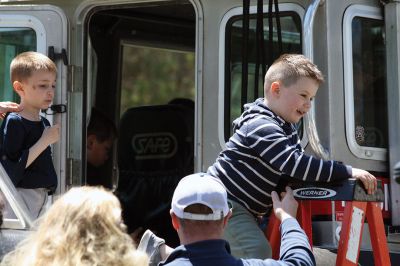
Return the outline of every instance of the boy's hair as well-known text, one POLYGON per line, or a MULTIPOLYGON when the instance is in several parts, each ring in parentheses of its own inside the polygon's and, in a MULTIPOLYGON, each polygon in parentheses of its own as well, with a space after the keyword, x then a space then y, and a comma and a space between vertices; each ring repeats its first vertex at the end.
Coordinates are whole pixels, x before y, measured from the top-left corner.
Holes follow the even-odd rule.
POLYGON ((264 93, 268 90, 273 82, 280 81, 283 85, 287 87, 295 83, 299 78, 304 77, 310 78, 316 81, 319 85, 325 81, 322 74, 315 64, 312 63, 308 58, 303 55, 299 54, 283 54, 271 65, 267 72, 265 76, 264 93))
POLYGON ((92 108, 91 115, 89 123, 87 130, 87 135, 95 135, 97 139, 99 142, 103 142, 107 140, 113 139, 117 137, 117 131, 116 127, 114 123, 111 119, 101 112, 95 108, 92 108))
POLYGON ((30 52, 25 52, 18 55, 13 59, 10 65, 10 76, 11 82, 17 81, 21 81, 25 80, 31 76, 33 72, 38 71, 46 71, 51 72, 56 74, 57 70, 56 66, 52 60, 45 55, 41 54, 41 53, 29 51, 30 52))

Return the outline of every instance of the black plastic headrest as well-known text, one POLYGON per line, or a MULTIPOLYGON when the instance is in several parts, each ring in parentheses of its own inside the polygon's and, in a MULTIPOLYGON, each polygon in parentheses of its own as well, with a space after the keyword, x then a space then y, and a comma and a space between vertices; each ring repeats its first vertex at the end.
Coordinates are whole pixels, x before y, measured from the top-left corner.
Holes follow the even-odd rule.
POLYGON ((118 142, 118 159, 120 171, 167 171, 185 167, 188 163, 193 163, 194 114, 192 109, 188 107, 179 105, 169 104, 167 105, 147 106, 135 107, 127 110, 122 117, 120 123, 120 134, 118 142))

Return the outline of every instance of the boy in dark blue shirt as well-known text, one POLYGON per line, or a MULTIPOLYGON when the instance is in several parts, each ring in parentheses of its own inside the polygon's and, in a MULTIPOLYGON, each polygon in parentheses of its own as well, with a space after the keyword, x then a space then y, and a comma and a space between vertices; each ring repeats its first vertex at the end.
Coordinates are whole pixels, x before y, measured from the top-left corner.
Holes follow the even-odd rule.
POLYGON ((50 145, 58 141, 60 128, 59 125, 51 126, 48 120, 40 115, 40 111, 49 107, 53 99, 55 87, 57 70, 55 64, 45 55, 35 52, 25 52, 14 58, 10 66, 11 81, 15 91, 20 97, 20 104, 22 111, 7 114, 0 128, 1 144, 1 162, 26 204, 33 218, 37 218, 48 200, 48 193, 54 191, 57 186, 57 176, 52 161, 50 145))

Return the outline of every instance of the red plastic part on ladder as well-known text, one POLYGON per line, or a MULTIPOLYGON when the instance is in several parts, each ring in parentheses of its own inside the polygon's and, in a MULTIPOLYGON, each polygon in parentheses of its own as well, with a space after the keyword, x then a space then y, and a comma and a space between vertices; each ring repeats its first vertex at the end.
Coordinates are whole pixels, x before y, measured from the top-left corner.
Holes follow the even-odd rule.
MULTIPOLYGON (((269 242, 271 246, 272 252, 272 259, 279 259, 280 245, 281 234, 280 233, 280 221, 276 217, 273 212, 272 212, 269 218, 269 222, 265 232, 265 235, 269 242)), ((307 235, 311 246, 312 246, 312 235, 311 212, 311 205, 310 201, 299 201, 299 205, 297 213, 297 219, 299 223, 307 235)))
POLYGON ((343 223, 340 235, 336 265, 345 266, 349 266, 358 265, 360 246, 361 246, 362 234, 365 217, 367 217, 371 239, 371 241, 374 257, 374 266, 386 266, 391 265, 387 243, 382 216, 381 210, 378 202, 362 202, 350 201, 346 203, 343 223))
POLYGON ((278 258, 279 260, 280 244, 281 235, 280 232, 280 221, 275 217, 273 210, 271 214, 271 216, 270 214, 268 225, 264 233, 270 244, 272 251, 272 258, 277 260, 278 258))
MULTIPOLYGON (((365 217, 367 217, 371 239, 372 246, 374 254, 374 266, 387 266, 391 265, 381 210, 378 202, 367 202, 347 201, 346 204, 344 216, 338 248, 338 252, 336 266, 349 266, 358 265, 359 255, 365 217)), ((279 259, 280 245, 280 222, 275 216, 273 212, 269 219, 269 223, 266 229, 265 234, 271 246, 273 259, 279 259)), ((299 201, 299 206, 297 215, 297 219, 307 235, 312 246, 311 206, 310 201, 299 201)))

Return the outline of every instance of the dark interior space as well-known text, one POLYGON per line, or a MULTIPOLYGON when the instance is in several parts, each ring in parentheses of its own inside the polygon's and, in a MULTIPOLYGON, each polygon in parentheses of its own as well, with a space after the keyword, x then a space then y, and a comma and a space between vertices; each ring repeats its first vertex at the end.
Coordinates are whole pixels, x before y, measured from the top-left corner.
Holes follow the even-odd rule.
MULTIPOLYGON (((96 77, 95 95, 93 105, 112 119, 118 127, 120 126, 119 113, 121 82, 122 43, 129 43, 152 47, 186 51, 195 51, 196 16, 192 5, 187 1, 170 1, 168 2, 155 2, 131 5, 109 6, 98 7, 92 10, 87 20, 87 31, 97 59, 97 73, 91 76, 96 77)), ((124 156, 117 155, 120 175, 119 180, 119 187, 116 192, 120 199, 124 212, 124 219, 131 234, 137 227, 150 228, 174 246, 178 245, 179 241, 169 221, 169 204, 175 187, 180 178, 193 172, 193 139, 194 109, 184 111, 191 116, 185 130, 189 136, 184 138, 191 140, 183 144, 192 149, 183 151, 181 146, 177 149, 178 153, 185 152, 184 156, 177 154, 177 157, 185 157, 185 164, 166 162, 170 167, 164 167, 165 162, 152 162, 156 167, 148 168, 133 167, 137 164, 135 157, 131 158, 132 167, 124 165, 121 170, 121 161, 124 156)), ((98 179, 93 183, 111 188, 112 184, 111 178, 115 162, 110 160, 98 170, 98 179)), ((175 131, 180 129, 180 123, 175 123, 167 130, 175 131)), ((176 116, 175 111, 181 112, 185 107, 173 107, 172 116, 176 116)), ((125 133, 125 129, 119 133, 119 137, 125 133)), ((126 157, 130 154, 125 152, 126 157)), ((147 126, 142 124, 142 128, 147 126)))

